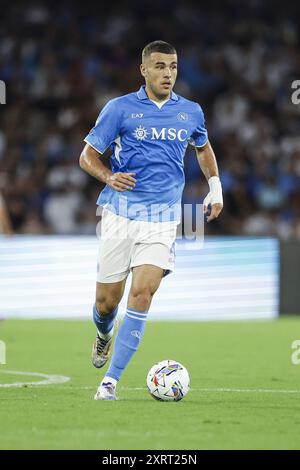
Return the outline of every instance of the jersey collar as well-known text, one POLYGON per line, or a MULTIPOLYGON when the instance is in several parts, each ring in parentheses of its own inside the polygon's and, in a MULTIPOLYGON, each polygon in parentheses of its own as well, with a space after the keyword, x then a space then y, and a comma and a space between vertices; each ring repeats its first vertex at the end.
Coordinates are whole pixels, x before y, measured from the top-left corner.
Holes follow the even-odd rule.
MULTIPOLYGON (((142 85, 136 94, 139 100, 149 100, 148 96, 145 90, 145 86, 143 85, 142 85)), ((171 94, 171 98, 170 99, 174 101, 178 101, 178 97, 172 90, 171 94)))

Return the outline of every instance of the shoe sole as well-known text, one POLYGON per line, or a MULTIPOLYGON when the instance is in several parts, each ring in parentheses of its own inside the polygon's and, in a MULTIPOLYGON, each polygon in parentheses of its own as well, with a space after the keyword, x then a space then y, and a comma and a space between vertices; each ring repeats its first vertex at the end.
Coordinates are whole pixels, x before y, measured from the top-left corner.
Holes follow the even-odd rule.
POLYGON ((119 399, 116 397, 112 397, 102 398, 98 398, 97 395, 97 393, 94 397, 94 400, 99 401, 116 401, 119 399))

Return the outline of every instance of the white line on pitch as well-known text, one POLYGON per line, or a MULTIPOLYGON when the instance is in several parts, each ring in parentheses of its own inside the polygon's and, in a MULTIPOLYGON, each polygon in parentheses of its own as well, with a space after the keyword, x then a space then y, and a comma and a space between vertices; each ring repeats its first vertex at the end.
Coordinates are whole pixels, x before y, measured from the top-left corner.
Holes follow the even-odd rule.
POLYGON ((300 390, 296 390, 268 389, 250 389, 220 388, 204 388, 200 389, 191 389, 191 390, 203 392, 216 392, 243 393, 270 393, 289 394, 300 394, 300 390))
MULTIPOLYGON (((249 389, 227 388, 191 388, 190 391, 193 392, 222 393, 264 393, 269 394, 267 393, 288 394, 300 394, 300 390, 268 389, 249 389)), ((98 387, 96 386, 62 386, 61 388, 65 389, 92 390, 98 387)), ((121 390, 136 391, 147 391, 147 389, 142 387, 138 388, 125 387, 121 386, 120 388, 121 390)))
MULTIPOLYGON (((190 391, 199 392, 203 392, 214 393, 218 392, 241 393, 272 393, 293 394, 300 394, 300 390, 292 390, 270 389, 246 389, 226 388, 191 388, 190 391)), ((123 387, 124 390, 145 390, 145 388, 131 388, 123 387)))
MULTIPOLYGON (((45 380, 32 382, 16 382, 8 384, 0 384, 0 388, 21 387, 25 385, 29 386, 50 385, 66 383, 70 380, 70 377, 59 375, 53 375, 34 372, 30 372, 6 370, 0 370, 0 373, 15 375, 43 377, 45 380)), ((190 392, 225 393, 266 393, 289 394, 300 394, 300 390, 271 389, 263 389, 259 388, 253 389, 227 388, 191 388, 190 392)), ((90 386, 64 386, 60 388, 67 389, 92 390, 96 387, 90 386)), ((125 387, 121 386, 121 390, 136 391, 146 391, 147 389, 143 387, 125 387)))
POLYGON ((52 375, 34 372, 13 371, 11 370, 0 370, 0 374, 1 373, 12 375, 31 376, 39 377, 43 377, 45 379, 41 381, 29 382, 17 382, 6 384, 0 384, 0 388, 20 387, 27 386, 48 385, 59 384, 64 383, 70 380, 70 377, 65 376, 61 375, 52 375))

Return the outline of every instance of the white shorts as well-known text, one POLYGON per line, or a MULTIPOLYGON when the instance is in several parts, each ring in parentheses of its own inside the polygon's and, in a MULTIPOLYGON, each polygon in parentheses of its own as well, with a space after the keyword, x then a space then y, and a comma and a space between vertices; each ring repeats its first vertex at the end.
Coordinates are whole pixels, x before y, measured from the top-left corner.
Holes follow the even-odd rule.
POLYGON ((126 278, 132 268, 140 265, 149 264, 157 266, 164 270, 164 276, 174 270, 175 256, 175 241, 178 222, 150 222, 134 220, 119 216, 110 211, 104 209, 102 214, 101 227, 101 237, 98 258, 97 277, 97 281, 103 283, 111 283, 118 282, 126 278))

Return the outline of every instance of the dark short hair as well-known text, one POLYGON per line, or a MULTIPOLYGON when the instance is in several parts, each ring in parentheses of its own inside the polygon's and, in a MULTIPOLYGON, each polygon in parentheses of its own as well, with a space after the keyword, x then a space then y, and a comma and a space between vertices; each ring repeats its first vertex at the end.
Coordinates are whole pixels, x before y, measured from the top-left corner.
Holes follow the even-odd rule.
POLYGON ((157 40, 150 43, 145 46, 142 52, 142 59, 149 56, 154 52, 158 52, 168 54, 175 54, 177 53, 175 47, 170 44, 166 42, 159 40, 157 40))

